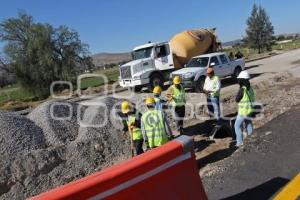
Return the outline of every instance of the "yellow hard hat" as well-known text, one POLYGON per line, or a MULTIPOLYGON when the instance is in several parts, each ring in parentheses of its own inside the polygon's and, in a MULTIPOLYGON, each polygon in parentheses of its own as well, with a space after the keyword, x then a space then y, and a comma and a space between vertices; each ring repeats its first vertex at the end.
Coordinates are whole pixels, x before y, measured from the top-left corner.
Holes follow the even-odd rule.
POLYGON ((131 109, 131 106, 129 102, 127 101, 123 101, 121 105, 121 111, 123 114, 127 114, 131 109))
POLYGON ((160 94, 162 90, 160 86, 156 86, 155 88, 154 86, 153 93, 156 94, 160 94))
POLYGON ((147 97, 145 103, 146 101, 146 105, 151 105, 155 104, 155 99, 152 97, 147 97))
POLYGON ((179 77, 178 75, 173 78, 173 83, 176 84, 180 84, 181 82, 181 80, 180 75, 179 77))

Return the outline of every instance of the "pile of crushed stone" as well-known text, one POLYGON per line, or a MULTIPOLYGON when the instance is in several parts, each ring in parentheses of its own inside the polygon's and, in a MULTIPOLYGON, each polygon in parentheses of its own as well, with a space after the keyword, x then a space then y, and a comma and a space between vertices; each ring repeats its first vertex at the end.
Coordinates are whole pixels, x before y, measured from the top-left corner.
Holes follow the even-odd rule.
POLYGON ((14 157, 18 153, 25 151, 33 150, 45 147, 45 139, 42 130, 38 127, 30 120, 23 116, 20 116, 10 112, 0 112, 0 141, 1 143, 0 148, 0 152, 1 156, 14 157))
POLYGON ((80 109, 81 113, 85 111, 85 107, 81 107, 76 103, 60 101, 50 101, 44 103, 40 105, 30 113, 28 114, 28 118, 32 120, 38 126, 42 129, 46 139, 47 145, 60 145, 68 143, 76 138, 78 134, 79 124, 77 123, 78 113, 78 109, 80 109))
POLYGON ((2 156, 0 162, 0 199, 23 199, 40 193, 82 177, 126 159, 130 157, 130 144, 128 136, 122 133, 122 123, 116 112, 120 101, 113 98, 105 98, 98 102, 102 105, 82 106, 76 103, 72 103, 64 101, 52 101, 42 104, 31 112, 27 117, 22 116, 9 112, 0 112, 0 149, 2 156))

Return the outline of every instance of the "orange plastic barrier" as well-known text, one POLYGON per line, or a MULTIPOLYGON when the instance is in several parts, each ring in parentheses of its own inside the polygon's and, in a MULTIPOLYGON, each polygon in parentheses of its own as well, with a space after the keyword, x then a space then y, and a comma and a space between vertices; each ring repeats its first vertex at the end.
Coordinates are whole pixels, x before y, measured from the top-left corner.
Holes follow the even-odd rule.
POLYGON ((196 164, 195 157, 193 150, 193 142, 191 138, 187 136, 182 136, 162 146, 135 157, 124 162, 65 185, 31 198, 32 200, 57 199, 63 200, 70 199, 70 200, 85 199, 96 200, 96 199, 139 200, 143 199, 170 200, 168 199, 177 200, 181 199, 184 200, 206 200, 207 198, 199 174, 196 164))

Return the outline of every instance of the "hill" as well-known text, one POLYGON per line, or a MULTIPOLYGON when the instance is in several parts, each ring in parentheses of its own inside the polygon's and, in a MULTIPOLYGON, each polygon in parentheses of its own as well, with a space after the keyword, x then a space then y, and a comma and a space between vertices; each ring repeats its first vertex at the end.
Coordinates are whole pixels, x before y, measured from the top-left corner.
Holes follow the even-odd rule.
POLYGON ((117 65, 121 63, 127 62, 131 60, 131 54, 126 52, 127 53, 100 53, 92 55, 94 66, 95 64, 96 68, 100 68, 106 66, 106 67, 110 65, 117 65))

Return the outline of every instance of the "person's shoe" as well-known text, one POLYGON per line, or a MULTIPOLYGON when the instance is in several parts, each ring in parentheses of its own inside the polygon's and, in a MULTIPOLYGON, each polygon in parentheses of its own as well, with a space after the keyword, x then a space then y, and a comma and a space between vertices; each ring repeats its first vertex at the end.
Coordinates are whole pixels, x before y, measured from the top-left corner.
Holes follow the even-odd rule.
POLYGON ((236 144, 237 149, 238 148, 243 147, 243 143, 239 144, 236 144))

